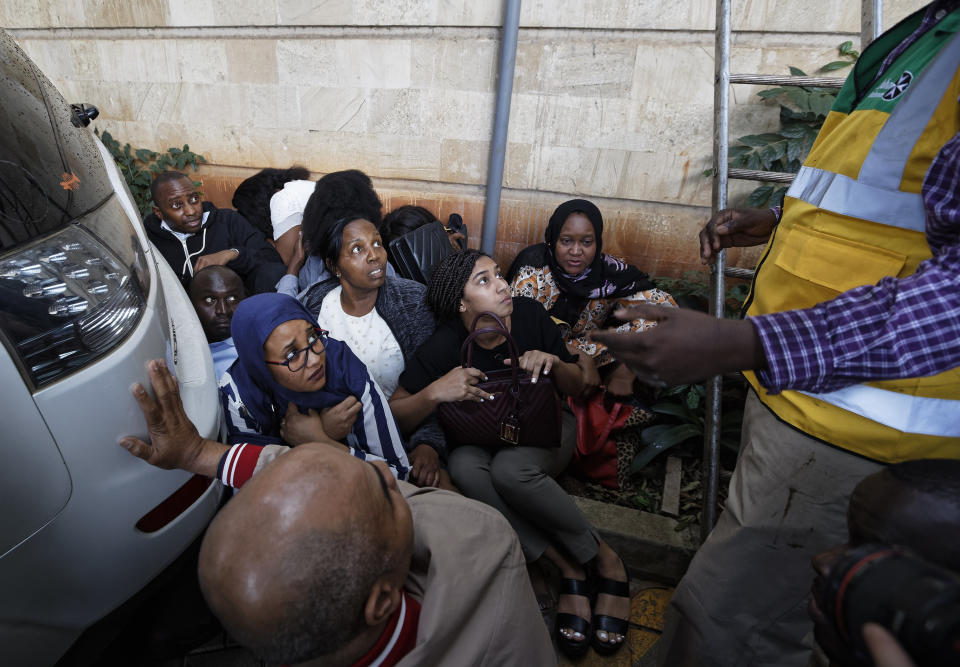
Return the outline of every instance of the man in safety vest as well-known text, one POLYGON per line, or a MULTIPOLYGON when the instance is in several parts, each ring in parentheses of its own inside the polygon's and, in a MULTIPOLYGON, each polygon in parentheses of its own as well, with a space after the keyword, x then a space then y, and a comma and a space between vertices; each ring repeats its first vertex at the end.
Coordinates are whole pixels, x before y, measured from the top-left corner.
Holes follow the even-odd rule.
POLYGON ((622 315, 657 320, 659 326, 640 335, 603 332, 594 335, 641 378, 658 385, 694 382, 718 373, 743 370, 753 390, 747 400, 740 455, 725 510, 676 591, 658 654, 665 665, 807 665, 812 644, 807 609, 811 555, 845 539, 845 515, 850 492, 860 479, 890 463, 919 458, 960 458, 960 66, 960 1, 937 0, 904 20, 864 50, 779 210, 732 209, 719 212, 701 232, 701 255, 706 261, 723 247, 768 244, 756 273, 744 320, 718 320, 697 312, 640 307, 622 315))

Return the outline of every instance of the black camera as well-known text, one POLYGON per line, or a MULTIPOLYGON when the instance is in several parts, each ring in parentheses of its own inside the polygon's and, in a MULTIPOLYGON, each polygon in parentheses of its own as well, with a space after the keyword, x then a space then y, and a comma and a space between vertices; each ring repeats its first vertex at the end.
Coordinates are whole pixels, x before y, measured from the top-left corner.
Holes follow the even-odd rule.
POLYGON ((817 604, 848 648, 850 655, 829 657, 844 664, 873 665, 862 637, 862 626, 869 621, 887 628, 920 667, 960 667, 960 576, 939 566, 932 564, 901 548, 875 544, 866 544, 846 551, 840 559, 831 565, 829 575, 816 581, 813 590, 817 604))

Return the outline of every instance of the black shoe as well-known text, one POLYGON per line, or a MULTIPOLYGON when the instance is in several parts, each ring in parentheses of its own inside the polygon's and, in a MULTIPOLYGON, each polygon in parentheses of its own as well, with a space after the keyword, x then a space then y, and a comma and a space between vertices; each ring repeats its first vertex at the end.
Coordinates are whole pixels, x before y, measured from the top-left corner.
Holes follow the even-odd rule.
MULTIPOLYGON (((586 653, 590 645, 591 621, 573 614, 557 612, 556 616, 555 629, 554 633, 557 641, 558 648, 567 656, 573 658, 580 657, 586 653), (583 635, 583 639, 579 641, 568 637, 561 633, 561 628, 568 628, 583 635)), ((577 595, 585 597, 593 603, 589 581, 563 578, 560 587, 560 595, 577 595)))
MULTIPOLYGON (((601 655, 611 655, 615 653, 626 643, 629 624, 628 620, 601 614, 594 614, 594 632, 590 638, 591 644, 596 652, 601 655), (601 641, 597 636, 596 631, 603 631, 620 635, 624 638, 620 642, 601 641)), ((624 582, 597 576, 596 595, 603 594, 630 599, 629 580, 629 575, 621 558, 621 565, 627 575, 627 581, 624 582)))

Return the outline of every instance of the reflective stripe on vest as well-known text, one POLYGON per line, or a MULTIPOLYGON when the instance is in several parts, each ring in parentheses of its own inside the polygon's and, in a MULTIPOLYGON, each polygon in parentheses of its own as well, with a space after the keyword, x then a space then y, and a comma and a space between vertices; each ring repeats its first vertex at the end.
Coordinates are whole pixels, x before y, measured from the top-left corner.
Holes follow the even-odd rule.
MULTIPOLYGON (((814 306, 856 286, 873 284, 885 277, 906 278, 931 254, 924 235, 927 215, 920 190, 923 176, 941 145, 960 129, 956 105, 960 87, 960 32, 934 39, 936 31, 930 31, 903 58, 908 62, 895 68, 896 75, 857 93, 878 99, 904 71, 914 76, 909 87, 896 98, 896 104, 873 108, 874 102, 839 108, 789 190, 784 208, 784 218, 758 266, 747 312, 748 316, 814 306), (936 54, 921 53, 936 46, 936 54)), ((960 457, 960 368, 925 377, 900 378, 819 393, 790 390, 770 395, 752 372, 743 373, 764 404, 784 422, 816 438, 874 460, 890 462, 933 457, 960 457)), ((955 14, 950 33, 960 23, 955 14)))
POLYGON ((861 384, 826 393, 800 392, 904 433, 948 437, 960 437, 960 401, 955 400, 919 397, 861 384))
POLYGON ((820 209, 847 216, 920 232, 925 231, 925 212, 922 196, 917 193, 911 193, 870 185, 833 172, 804 166, 799 171, 786 195, 806 202, 820 209))
POLYGON ((960 33, 957 33, 941 50, 923 71, 891 113, 875 139, 862 165, 857 180, 832 172, 806 166, 802 167, 785 196, 806 202, 820 209, 847 216, 919 232, 925 231, 925 216, 922 195, 898 190, 911 152, 927 126, 938 104, 945 94, 960 59, 960 33))

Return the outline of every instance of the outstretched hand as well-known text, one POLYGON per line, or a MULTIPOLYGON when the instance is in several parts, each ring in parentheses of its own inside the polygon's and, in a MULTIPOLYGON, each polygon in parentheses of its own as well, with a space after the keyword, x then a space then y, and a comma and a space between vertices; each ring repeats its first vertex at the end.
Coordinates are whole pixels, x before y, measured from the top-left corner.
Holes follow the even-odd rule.
POLYGON ((641 381, 656 386, 670 386, 701 381, 716 374, 739 370, 756 369, 765 366, 765 358, 755 329, 749 320, 721 320, 706 314, 691 310, 644 304, 627 309, 619 308, 613 313, 618 319, 627 321, 639 318, 657 323, 657 326, 640 332, 597 331, 590 334, 591 338, 606 345, 615 358, 626 365, 641 381))
POLYGON ((120 444, 132 454, 155 466, 166 469, 181 469, 211 477, 215 476, 220 457, 228 449, 226 445, 203 439, 184 411, 176 381, 162 360, 148 361, 148 373, 156 399, 152 398, 139 382, 132 387, 132 392, 142 411, 148 427, 149 443, 132 435, 122 438, 120 444))
POLYGON ((707 263, 714 254, 725 248, 753 246, 766 243, 777 221, 773 212, 767 209, 742 208, 744 209, 724 209, 711 218, 699 234, 701 262, 707 263))

